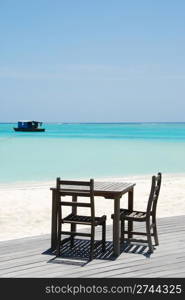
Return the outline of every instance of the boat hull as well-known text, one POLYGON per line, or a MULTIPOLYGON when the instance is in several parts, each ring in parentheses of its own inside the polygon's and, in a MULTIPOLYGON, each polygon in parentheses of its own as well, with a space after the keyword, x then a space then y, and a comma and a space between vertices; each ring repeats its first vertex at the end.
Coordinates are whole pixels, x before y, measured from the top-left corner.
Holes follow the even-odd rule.
POLYGON ((31 129, 27 128, 14 128, 14 131, 27 132, 43 132, 46 130, 43 128, 34 128, 36 129, 30 128, 31 129))

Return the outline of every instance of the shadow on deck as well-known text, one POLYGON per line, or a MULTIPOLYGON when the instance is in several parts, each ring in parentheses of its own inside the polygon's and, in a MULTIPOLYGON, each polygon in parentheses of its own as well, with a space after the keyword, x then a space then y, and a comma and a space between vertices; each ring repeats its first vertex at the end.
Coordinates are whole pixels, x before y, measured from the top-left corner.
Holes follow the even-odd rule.
MULTIPOLYGON (((63 263, 74 264, 83 266, 89 263, 90 241, 81 239, 76 239, 73 248, 70 247, 70 242, 68 242, 62 247, 61 252, 61 256, 59 257, 55 257, 48 261, 48 262, 53 263, 57 263, 61 264, 63 263)), ((106 251, 102 253, 102 248, 101 243, 98 242, 100 241, 96 241, 96 243, 94 253, 94 259, 105 260, 111 260, 113 261, 117 259, 114 255, 113 250, 113 243, 111 242, 106 242, 106 251)), ((148 247, 145 245, 141 245, 125 242, 127 243, 122 244, 120 249, 121 254, 124 253, 131 253, 145 255, 143 256, 149 257, 150 255, 148 251, 148 247)), ((53 252, 49 249, 46 251, 42 253, 44 254, 51 255, 55 255, 55 252, 53 252)))

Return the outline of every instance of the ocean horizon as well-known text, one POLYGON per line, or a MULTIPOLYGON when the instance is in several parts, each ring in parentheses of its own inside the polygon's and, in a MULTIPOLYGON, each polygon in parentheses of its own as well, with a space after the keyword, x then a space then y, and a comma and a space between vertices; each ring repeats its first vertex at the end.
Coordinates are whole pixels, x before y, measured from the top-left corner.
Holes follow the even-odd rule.
POLYGON ((121 122, 101 123, 83 122, 67 123, 68 122, 43 123, 43 127, 47 131, 38 133, 32 132, 15 132, 13 129, 18 123, 0 123, 0 160, 1 166, 0 179, 0 183, 10 182, 31 181, 43 181, 54 180, 58 176, 66 178, 113 177, 142 174, 152 174, 158 171, 169 173, 185 173, 184 152, 185 154, 185 122, 121 122))

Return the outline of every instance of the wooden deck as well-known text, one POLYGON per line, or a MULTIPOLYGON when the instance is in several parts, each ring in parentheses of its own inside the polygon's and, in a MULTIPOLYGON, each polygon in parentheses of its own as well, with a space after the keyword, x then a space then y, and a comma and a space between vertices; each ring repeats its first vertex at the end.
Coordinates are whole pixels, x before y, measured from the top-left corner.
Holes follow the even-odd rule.
MULTIPOLYGON (((147 252, 148 248, 144 245, 128 244, 123 247, 121 255, 115 260, 112 254, 112 226, 107 226, 107 249, 104 255, 101 252, 101 246, 98 246, 95 254, 96 258, 89 263, 85 263, 88 254, 89 244, 89 240, 76 240, 74 249, 72 251, 68 245, 64 248, 64 253, 61 258, 55 258, 55 255, 47 251, 50 246, 50 235, 46 235, 19 239, 10 241, 6 241, 0 242, 0 277, 66 277, 76 277, 80 278, 85 277, 140 277, 185 277, 185 216, 173 217, 158 219, 158 223, 159 239, 160 245, 149 258, 147 252), (80 257, 83 253, 83 259, 80 257)), ((100 231, 97 230, 97 239, 100 231)))

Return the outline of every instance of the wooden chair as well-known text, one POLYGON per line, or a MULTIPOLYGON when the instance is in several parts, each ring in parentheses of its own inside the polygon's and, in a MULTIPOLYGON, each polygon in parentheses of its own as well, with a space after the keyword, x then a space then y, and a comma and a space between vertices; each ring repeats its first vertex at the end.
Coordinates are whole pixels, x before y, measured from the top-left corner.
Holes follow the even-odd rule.
MULTIPOLYGON (((153 253, 152 237, 154 237, 155 245, 159 245, 157 230, 156 219, 156 213, 157 203, 159 195, 161 184, 162 174, 160 173, 159 172, 157 176, 152 176, 152 180, 151 189, 148 202, 146 211, 134 211, 136 210, 131 211, 127 209, 120 209, 121 231, 121 243, 125 240, 131 240, 130 237, 133 235, 143 235, 147 237, 147 241, 141 240, 136 240, 132 239, 133 241, 148 242, 149 252, 153 253), (125 229, 125 221, 141 222, 145 222, 146 224, 146 232, 133 232, 135 231, 130 232, 128 228, 127 232, 125 229), (125 234, 127 234, 128 238, 126 239, 125 238, 125 234)), ((112 215, 112 218, 114 218, 114 215, 112 215)))
POLYGON ((102 228, 102 251, 105 251, 106 235, 106 216, 104 215, 100 217, 95 217, 94 194, 94 180, 92 179, 89 181, 78 181, 60 180, 60 178, 57 178, 57 188, 60 196, 58 200, 58 225, 57 252, 57 256, 60 256, 61 245, 65 243, 65 240, 67 241, 71 240, 71 247, 75 246, 74 245, 74 236, 83 236, 91 238, 89 260, 93 260, 93 253, 95 245, 95 227, 101 224, 102 228), (91 227, 91 233, 77 232, 76 229, 76 224, 86 225, 91 227), (77 207, 86 207, 90 208, 90 216, 85 216, 77 214, 77 207), (64 218, 61 210, 64 206, 72 206, 72 212, 64 218), (63 223, 71 224, 71 231, 62 231, 62 225, 63 223), (89 198, 89 202, 77 202, 77 197, 85 197, 89 198), (66 201, 62 200, 63 196, 72 196, 72 201, 66 201), (61 241, 61 234, 66 235, 70 235, 70 238, 66 239, 61 241))

